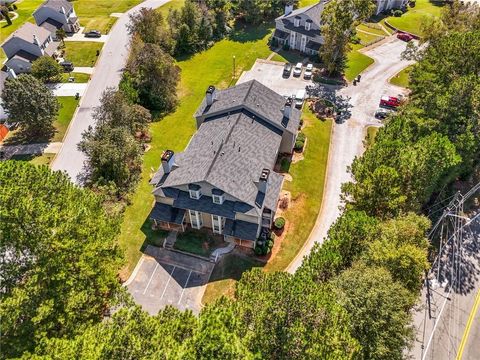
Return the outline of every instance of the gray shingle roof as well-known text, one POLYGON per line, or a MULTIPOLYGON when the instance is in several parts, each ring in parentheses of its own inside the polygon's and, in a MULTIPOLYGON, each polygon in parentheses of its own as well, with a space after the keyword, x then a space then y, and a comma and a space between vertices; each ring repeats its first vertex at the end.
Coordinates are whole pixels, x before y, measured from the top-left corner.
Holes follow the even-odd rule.
POLYGON ((69 1, 65 0, 47 0, 39 7, 48 7, 53 9, 56 11, 60 12, 62 8, 62 6, 67 14, 73 7, 73 6, 69 1))
POLYGON ((44 28, 54 35, 56 34, 57 29, 61 28, 63 25, 63 24, 53 19, 49 18, 47 18, 41 25, 40 23, 40 27, 44 28))
POLYGON ((148 218, 154 219, 158 221, 167 222, 178 224, 182 224, 185 214, 185 210, 183 209, 175 208, 167 204, 163 204, 157 202, 151 212, 148 218))
POLYGON ((33 43, 34 35, 36 36, 40 44, 44 43, 50 35, 50 31, 38 26, 28 22, 27 22, 18 29, 10 35, 4 43, 4 44, 14 38, 19 38, 31 43, 33 43))
MULTIPOLYGON (((161 187, 176 187, 193 183, 206 182, 245 203, 255 207, 255 201, 258 191, 256 184, 264 168, 273 169, 282 137, 279 130, 262 120, 245 111, 238 111, 232 114, 207 119, 192 138, 186 150, 175 157, 176 168, 168 175, 161 187)), ((153 179, 165 178, 161 167, 153 179)), ((274 180, 274 176, 269 178, 269 182, 274 180)))
POLYGON ((321 15, 323 11, 324 7, 330 0, 321 0, 316 4, 305 7, 299 8, 295 10, 291 13, 287 15, 282 15, 276 19, 291 19, 292 22, 294 17, 302 14, 310 18, 314 24, 320 27, 321 15))
POLYGON ((259 82, 255 80, 252 80, 223 90, 215 89, 214 101, 211 106, 207 106, 206 98, 204 98, 200 106, 195 113, 196 117, 206 118, 242 108, 246 109, 267 121, 270 122, 280 129, 285 129, 293 134, 297 131, 301 115, 300 111, 292 108, 290 120, 284 118, 283 109, 286 101, 284 97, 259 82))
POLYGON ((227 219, 225 223, 224 230, 224 234, 228 236, 233 236, 245 240, 250 240, 255 241, 257 237, 257 233, 259 225, 254 223, 247 222, 239 220, 234 221, 229 219, 227 219))

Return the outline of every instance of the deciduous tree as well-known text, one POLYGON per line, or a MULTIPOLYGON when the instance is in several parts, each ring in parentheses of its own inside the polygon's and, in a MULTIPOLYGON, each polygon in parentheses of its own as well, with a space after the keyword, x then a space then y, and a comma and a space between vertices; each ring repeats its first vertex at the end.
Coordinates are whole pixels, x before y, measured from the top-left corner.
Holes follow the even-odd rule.
POLYGON ((40 80, 44 82, 61 82, 61 74, 63 73, 63 69, 61 65, 50 56, 41 56, 32 63, 32 67, 31 72, 33 76, 40 80))
POLYGON ((31 75, 27 74, 21 74, 18 78, 12 79, 8 79, 2 92, 3 107, 7 111, 11 121, 19 122, 25 131, 32 137, 52 132, 53 129, 52 124, 58 113, 59 105, 57 100, 49 89, 40 81, 31 75))

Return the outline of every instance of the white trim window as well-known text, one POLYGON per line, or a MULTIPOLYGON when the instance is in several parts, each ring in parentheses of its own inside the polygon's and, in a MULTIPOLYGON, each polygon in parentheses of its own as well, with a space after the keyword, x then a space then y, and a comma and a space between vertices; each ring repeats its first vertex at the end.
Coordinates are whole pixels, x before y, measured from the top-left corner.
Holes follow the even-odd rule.
POLYGON ((213 203, 222 205, 224 201, 224 196, 222 195, 218 195, 212 194, 213 203))
POLYGON ((200 190, 189 190, 190 198, 197 200, 200 199, 201 195, 201 194, 200 190))
POLYGON ((203 225, 201 213, 198 211, 193 210, 189 210, 190 221, 192 228, 196 229, 200 229, 202 226, 203 225))
POLYGON ((311 23, 310 21, 306 21, 305 24, 305 30, 309 31, 311 28, 311 23))
POLYGON ((300 19, 298 18, 294 18, 294 27, 299 27, 300 25, 300 19))
POLYGON ((221 216, 215 215, 211 215, 212 217, 212 229, 214 233, 218 234, 222 234, 223 232, 223 219, 221 216))

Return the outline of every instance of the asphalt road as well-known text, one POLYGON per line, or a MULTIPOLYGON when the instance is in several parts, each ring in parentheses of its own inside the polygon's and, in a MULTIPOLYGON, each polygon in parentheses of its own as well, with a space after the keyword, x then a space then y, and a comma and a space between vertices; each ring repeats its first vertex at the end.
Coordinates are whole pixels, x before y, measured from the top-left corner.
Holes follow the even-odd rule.
POLYGON ((334 124, 330 146, 326 181, 324 190, 322 206, 314 228, 304 246, 286 270, 293 274, 301 264, 304 257, 309 254, 315 243, 322 243, 327 234, 328 230, 341 213, 341 184, 350 181, 351 177, 347 170, 356 156, 362 155, 364 148, 363 143, 367 126, 381 126, 381 121, 375 119, 373 115, 378 106, 380 97, 384 95, 394 95, 405 93, 404 89, 389 84, 387 80, 413 62, 401 60, 400 55, 405 50, 406 44, 392 36, 378 43, 373 47, 365 51, 365 54, 373 58, 376 62, 361 74, 361 82, 355 86, 351 85, 338 89, 326 85, 324 91, 338 104, 342 104, 348 109, 344 119, 334 124))
POLYGON ((170 0, 146 0, 122 15, 113 27, 104 46, 87 89, 81 100, 80 106, 75 113, 71 122, 62 147, 51 165, 52 169, 65 171, 75 183, 80 183, 80 179, 79 175, 82 171, 84 164, 85 156, 82 152, 78 150, 77 145, 81 140, 82 134, 88 127, 94 125, 94 121, 92 117, 93 109, 100 105, 100 99, 103 91, 109 87, 117 87, 121 78, 123 68, 127 60, 129 37, 126 27, 129 21, 129 15, 143 7, 152 8, 158 8, 170 0))

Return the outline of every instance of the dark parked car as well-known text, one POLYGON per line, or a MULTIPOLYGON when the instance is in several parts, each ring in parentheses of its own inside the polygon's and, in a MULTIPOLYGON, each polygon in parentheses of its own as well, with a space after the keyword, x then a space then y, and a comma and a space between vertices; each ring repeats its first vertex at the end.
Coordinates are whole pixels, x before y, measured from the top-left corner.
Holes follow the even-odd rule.
POLYGON ((409 35, 411 34, 403 33, 398 33, 397 36, 397 38, 403 41, 408 42, 412 40, 413 40, 413 36, 409 35))
POLYGON ((390 114, 392 111, 393 110, 382 108, 378 108, 375 113, 375 118, 380 119, 385 119, 389 113, 390 114))
POLYGON ((85 37, 90 38, 100 38, 101 36, 101 32, 97 30, 91 30, 86 33, 85 32, 85 37))
POLYGON ((289 77, 292 71, 292 64, 286 63, 288 64, 285 64, 283 72, 283 76, 285 77, 289 77))
POLYGON ((74 70, 74 66, 72 62, 68 61, 64 61, 60 63, 60 64, 65 72, 72 72, 74 70))

